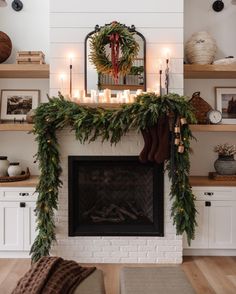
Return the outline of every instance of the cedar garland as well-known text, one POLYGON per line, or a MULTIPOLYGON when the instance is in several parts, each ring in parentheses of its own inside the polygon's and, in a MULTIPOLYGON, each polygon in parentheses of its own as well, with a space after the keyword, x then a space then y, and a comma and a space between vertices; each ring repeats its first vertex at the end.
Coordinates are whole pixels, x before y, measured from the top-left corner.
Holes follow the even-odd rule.
MULTIPOLYGON (((39 183, 37 187, 38 196, 36 208, 37 224, 38 234, 31 249, 32 259, 35 263, 40 257, 49 255, 52 244, 56 239, 55 232, 54 212, 57 210, 58 200, 58 190, 62 184, 60 178, 61 172, 59 148, 56 131, 69 126, 75 133, 76 139, 82 143, 94 141, 99 137, 104 141, 110 141, 112 145, 118 143, 125 134, 131 129, 142 131, 155 125, 159 117, 164 114, 170 115, 174 113, 176 117, 184 117, 188 123, 195 123, 196 121, 190 105, 185 97, 175 94, 171 94, 163 96, 158 96, 153 93, 146 93, 138 96, 136 102, 128 105, 124 105, 119 109, 111 109, 95 108, 80 106, 72 102, 65 100, 63 96, 49 98, 49 102, 40 105, 36 111, 34 130, 38 147, 36 158, 39 163, 40 173, 39 183)), ((189 176, 190 162, 189 158, 190 148, 190 141, 193 137, 188 124, 184 124, 181 129, 181 136, 183 139, 184 153, 178 153, 178 146, 172 145, 172 154, 167 166, 169 177, 171 181, 171 189, 170 196, 173 201, 171 214, 178 234, 182 234, 186 232, 189 244, 194 237, 196 221, 195 219, 196 213, 194 198, 189 181, 189 176)))
POLYGON ((97 32, 90 37, 90 53, 89 58, 96 68, 97 72, 100 74, 107 74, 112 75, 116 83, 118 80, 118 74, 127 75, 130 71, 133 64, 134 60, 137 56, 139 51, 139 46, 138 42, 134 39, 134 33, 129 30, 129 28, 115 21, 110 24, 103 27, 97 32), (111 49, 111 54, 107 54, 106 49, 106 45, 110 45, 111 49), (108 56, 111 55, 111 57, 108 56))

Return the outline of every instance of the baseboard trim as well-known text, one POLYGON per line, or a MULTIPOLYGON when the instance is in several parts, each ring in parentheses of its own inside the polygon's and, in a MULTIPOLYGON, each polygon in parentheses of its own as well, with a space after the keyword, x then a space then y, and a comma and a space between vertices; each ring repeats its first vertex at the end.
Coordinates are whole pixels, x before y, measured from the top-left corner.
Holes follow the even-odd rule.
POLYGON ((236 256, 236 249, 201 249, 184 249, 183 252, 183 256, 236 256))
POLYGON ((0 258, 31 258, 29 254, 29 251, 0 251, 0 258))

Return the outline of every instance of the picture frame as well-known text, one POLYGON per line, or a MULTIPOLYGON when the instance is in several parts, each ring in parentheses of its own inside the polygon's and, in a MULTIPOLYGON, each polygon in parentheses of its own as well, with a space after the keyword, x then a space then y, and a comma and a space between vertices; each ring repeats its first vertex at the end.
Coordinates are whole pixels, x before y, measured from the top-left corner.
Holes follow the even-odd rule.
POLYGON ((17 90, 18 89, 4 89, 2 90, 1 91, 1 120, 14 120, 19 121, 26 120, 26 116, 29 111, 36 108, 39 104, 40 94, 40 90, 29 89, 25 90, 21 89, 17 90))
POLYGON ((234 87, 215 87, 216 101, 216 107, 222 114, 222 124, 236 124, 236 86, 234 87))

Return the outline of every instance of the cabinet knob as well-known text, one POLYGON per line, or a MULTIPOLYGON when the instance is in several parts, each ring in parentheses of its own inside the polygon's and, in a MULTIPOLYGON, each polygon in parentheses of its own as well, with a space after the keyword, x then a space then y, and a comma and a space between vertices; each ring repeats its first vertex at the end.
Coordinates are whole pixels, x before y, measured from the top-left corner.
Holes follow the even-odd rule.
POLYGON ((24 196, 22 197, 26 196, 29 196, 29 193, 24 193, 26 192, 22 193, 19 193, 19 196, 24 196))
POLYGON ((210 201, 206 201, 205 204, 206 207, 210 207, 211 206, 211 202, 210 201))
POLYGON ((204 192, 204 195, 209 196, 213 196, 214 194, 214 192, 204 192))
POLYGON ((20 207, 22 208, 26 207, 26 203, 24 202, 20 202, 20 207))

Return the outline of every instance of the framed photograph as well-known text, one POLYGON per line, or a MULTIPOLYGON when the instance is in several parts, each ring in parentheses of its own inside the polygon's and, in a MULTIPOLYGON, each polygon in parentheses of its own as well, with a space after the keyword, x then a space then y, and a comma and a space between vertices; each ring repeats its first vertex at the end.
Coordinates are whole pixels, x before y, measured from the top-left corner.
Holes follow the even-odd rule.
POLYGON ((5 90, 1 90, 1 119, 4 120, 19 120, 26 119, 26 115, 31 109, 35 109, 38 105, 39 104, 40 92, 39 90, 14 90, 9 89, 5 90))
POLYGON ((216 104, 217 110, 221 111, 222 113, 222 123, 225 124, 236 124, 236 87, 217 87, 215 88, 216 94, 216 104))

